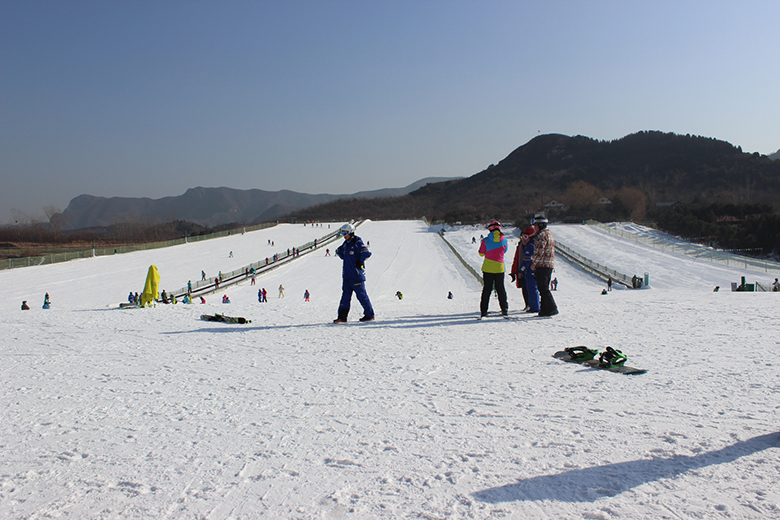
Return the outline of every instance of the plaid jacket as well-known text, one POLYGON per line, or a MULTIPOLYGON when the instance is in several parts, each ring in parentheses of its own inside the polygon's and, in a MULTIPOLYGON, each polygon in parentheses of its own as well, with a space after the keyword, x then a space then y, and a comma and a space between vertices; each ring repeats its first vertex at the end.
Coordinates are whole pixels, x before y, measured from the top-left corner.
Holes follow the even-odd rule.
POLYGON ((533 257, 531 264, 531 269, 534 270, 539 267, 550 268, 554 268, 554 255, 555 243, 548 229, 544 229, 536 236, 533 257))

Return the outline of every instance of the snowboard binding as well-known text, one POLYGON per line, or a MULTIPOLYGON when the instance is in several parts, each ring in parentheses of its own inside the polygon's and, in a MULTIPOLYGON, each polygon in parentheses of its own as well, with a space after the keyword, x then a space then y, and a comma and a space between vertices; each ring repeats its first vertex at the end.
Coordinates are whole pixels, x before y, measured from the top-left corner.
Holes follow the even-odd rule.
POLYGON ((577 346, 573 347, 568 347, 563 350, 568 354, 572 361, 582 362, 594 359, 594 358, 598 352, 596 349, 590 349, 586 347, 582 346, 577 346))
POLYGON ((605 351, 599 357, 599 363, 600 367, 605 368, 616 366, 623 366, 627 360, 627 356, 620 351, 608 346, 605 351))

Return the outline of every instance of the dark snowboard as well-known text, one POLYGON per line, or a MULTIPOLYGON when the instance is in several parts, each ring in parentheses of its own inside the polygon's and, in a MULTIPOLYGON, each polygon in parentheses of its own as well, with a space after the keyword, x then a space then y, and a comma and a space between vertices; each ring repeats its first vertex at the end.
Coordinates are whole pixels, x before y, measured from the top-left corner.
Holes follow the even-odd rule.
POLYGON ((601 366, 601 365, 598 359, 581 360, 577 359, 572 359, 571 353, 565 350, 563 351, 559 351, 553 354, 554 357, 563 361, 580 364, 593 368, 614 372, 633 375, 644 374, 648 370, 635 368, 627 366, 601 366))
POLYGON ((251 323, 251 320, 248 320, 242 317, 231 317, 219 314, 211 315, 201 315, 201 320, 208 321, 216 322, 233 323, 237 323, 242 324, 251 323))

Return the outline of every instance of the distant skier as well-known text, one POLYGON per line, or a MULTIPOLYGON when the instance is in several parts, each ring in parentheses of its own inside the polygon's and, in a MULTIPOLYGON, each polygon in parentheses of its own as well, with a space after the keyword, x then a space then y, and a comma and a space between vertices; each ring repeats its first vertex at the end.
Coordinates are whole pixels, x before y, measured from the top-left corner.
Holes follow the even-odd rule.
POLYGON ((42 308, 45 309, 50 309, 51 305, 51 303, 50 298, 48 293, 49 292, 45 293, 45 296, 42 308))
POLYGON ((305 302, 309 302, 310 300, 310 294, 308 290, 305 290, 304 295, 304 300, 305 302))
POLYGON ((279 292, 278 298, 282 298, 285 296, 284 292, 284 288, 282 284, 281 283, 278 290, 279 292))
POLYGON ((30 310, 30 308, 27 303, 27 301, 23 301, 21 306, 21 310, 30 310))
POLYGON ((401 300, 403 299, 403 293, 402 295, 401 291, 397 291, 396 294, 395 294, 398 299, 401 300))
POLYGON ((365 260, 370 257, 371 253, 359 237, 355 235, 355 227, 348 223, 342 226, 339 233, 345 241, 336 249, 336 255, 343 260, 342 275, 342 295, 339 305, 337 318, 333 323, 346 323, 348 314, 350 310, 352 294, 355 294, 364 311, 364 315, 359 321, 372 321, 375 317, 374 311, 365 288, 365 260))
POLYGON ((540 304, 539 316, 553 316, 559 313, 557 306, 550 290, 550 281, 554 266, 554 254, 555 244, 552 236, 547 228, 548 221, 543 215, 539 215, 534 218, 533 224, 536 230, 537 234, 535 241, 535 247, 530 268, 534 272, 541 301, 540 304))
POLYGON ((451 300, 453 299, 453 295, 451 291, 449 291, 448 294, 447 298, 451 300))
POLYGON ((506 316, 508 312, 507 296, 504 284, 504 275, 505 271, 504 256, 507 249, 507 241, 501 230, 501 222, 493 221, 488 224, 489 235, 480 242, 479 255, 485 258, 482 265, 483 285, 480 308, 481 314, 480 318, 487 316, 490 298, 494 287, 498 296, 502 315, 506 316))

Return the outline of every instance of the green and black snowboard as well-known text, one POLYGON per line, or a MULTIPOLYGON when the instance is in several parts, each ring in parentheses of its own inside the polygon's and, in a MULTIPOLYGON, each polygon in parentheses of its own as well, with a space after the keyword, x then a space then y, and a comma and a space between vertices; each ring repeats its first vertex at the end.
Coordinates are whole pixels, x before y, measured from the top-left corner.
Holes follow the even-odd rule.
POLYGON ((625 366, 626 356, 621 352, 609 347, 600 356, 597 350, 582 346, 569 347, 552 355, 561 361, 576 363, 598 369, 630 375, 644 374, 648 370, 625 366))
POLYGON ((219 314, 211 315, 203 314, 205 315, 201 315, 201 320, 207 321, 211 321, 229 323, 237 323, 242 324, 251 323, 251 320, 241 317, 231 317, 219 314))

